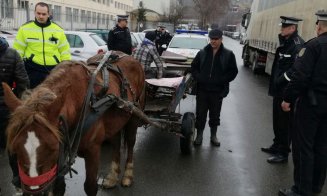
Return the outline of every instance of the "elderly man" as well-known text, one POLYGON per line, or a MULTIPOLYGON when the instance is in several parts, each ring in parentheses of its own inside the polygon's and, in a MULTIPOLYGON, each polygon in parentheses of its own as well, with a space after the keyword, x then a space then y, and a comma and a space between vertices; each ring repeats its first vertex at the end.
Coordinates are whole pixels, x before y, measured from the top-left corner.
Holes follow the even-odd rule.
POLYGON ((229 91, 229 83, 234 80, 238 72, 235 56, 233 52, 225 48, 222 42, 222 30, 215 29, 209 32, 210 43, 200 51, 198 52, 191 65, 192 74, 197 83, 196 102, 196 122, 197 136, 194 145, 201 145, 208 112, 209 110, 209 123, 211 134, 210 140, 212 145, 217 146, 221 146, 216 135, 218 127, 220 124, 220 115, 223 98, 226 97, 229 91))

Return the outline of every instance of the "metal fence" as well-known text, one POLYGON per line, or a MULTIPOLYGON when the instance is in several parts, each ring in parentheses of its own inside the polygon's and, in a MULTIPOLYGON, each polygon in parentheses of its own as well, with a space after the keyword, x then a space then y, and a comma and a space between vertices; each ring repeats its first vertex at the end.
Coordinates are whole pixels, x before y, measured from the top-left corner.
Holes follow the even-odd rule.
MULTIPOLYGON (((64 9, 60 6, 55 6, 51 10, 51 14, 50 19, 59 25, 66 30, 91 29, 109 29, 115 25, 115 20, 113 15, 102 13, 85 10, 81 10, 67 7, 64 9)), ((30 20, 34 20, 34 8, 25 7, 17 8, 19 7, 7 6, 0 4, 0 30, 16 30, 23 24, 30 20)))

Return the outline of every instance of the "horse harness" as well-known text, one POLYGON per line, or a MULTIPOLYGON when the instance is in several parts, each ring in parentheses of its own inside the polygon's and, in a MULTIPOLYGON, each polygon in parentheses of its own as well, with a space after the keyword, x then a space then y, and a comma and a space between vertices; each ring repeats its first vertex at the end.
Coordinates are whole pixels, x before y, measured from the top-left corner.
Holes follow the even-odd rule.
POLYGON ((91 73, 91 78, 88 85, 88 89, 84 100, 81 113, 77 125, 72 133, 70 133, 68 124, 64 116, 60 115, 59 118, 60 126, 59 128, 65 138, 60 144, 60 148, 58 164, 58 171, 57 176, 62 177, 69 173, 72 178, 72 172, 76 174, 78 172, 71 167, 74 164, 81 138, 85 135, 90 128, 101 116, 104 112, 110 108, 113 104, 117 104, 119 108, 123 108, 117 103, 122 101, 129 104, 139 107, 139 103, 136 99, 136 93, 119 67, 111 64, 111 63, 119 58, 115 55, 111 55, 111 50, 104 55, 102 61, 91 64, 92 65, 98 65, 96 70, 92 72, 86 65, 82 64, 87 70, 90 75, 91 73), (121 83, 120 82, 121 97, 118 97, 112 94, 107 94, 109 87, 109 71, 113 72, 120 79, 121 83), (102 74, 103 84, 96 82, 96 76, 100 70, 102 74), (133 102, 128 101, 127 88, 129 88, 133 98, 133 102), (94 85, 99 85, 102 87, 99 93, 95 93, 94 85))

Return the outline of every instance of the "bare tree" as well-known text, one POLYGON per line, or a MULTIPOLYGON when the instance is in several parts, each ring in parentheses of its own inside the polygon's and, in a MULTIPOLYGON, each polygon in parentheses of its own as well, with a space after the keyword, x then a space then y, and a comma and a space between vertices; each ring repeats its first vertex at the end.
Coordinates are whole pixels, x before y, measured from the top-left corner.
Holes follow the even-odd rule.
POLYGON ((196 10, 199 14, 200 19, 200 23, 199 26, 203 28, 207 28, 208 23, 216 22, 217 18, 222 15, 226 13, 228 10, 229 5, 229 1, 227 0, 193 0, 195 7, 196 10))
POLYGON ((172 2, 172 3, 169 10, 168 17, 168 21, 174 25, 174 32, 176 27, 180 22, 183 17, 184 9, 184 8, 183 4, 180 2, 175 1, 177 2, 172 2))

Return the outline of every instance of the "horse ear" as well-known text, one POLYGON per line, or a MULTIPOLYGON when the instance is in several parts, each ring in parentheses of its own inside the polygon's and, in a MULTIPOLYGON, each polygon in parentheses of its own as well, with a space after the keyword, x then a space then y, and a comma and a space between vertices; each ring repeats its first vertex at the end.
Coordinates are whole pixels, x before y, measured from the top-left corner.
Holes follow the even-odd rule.
POLYGON ((8 107, 11 113, 12 112, 16 109, 16 108, 22 104, 21 100, 18 99, 15 95, 11 89, 11 87, 6 83, 2 82, 2 85, 4 93, 4 101, 5 103, 8 107))

